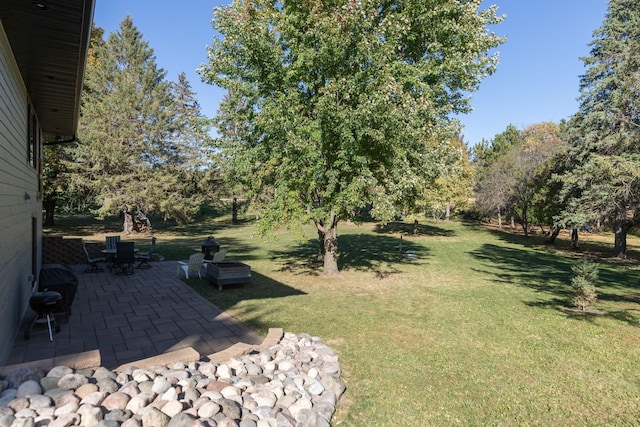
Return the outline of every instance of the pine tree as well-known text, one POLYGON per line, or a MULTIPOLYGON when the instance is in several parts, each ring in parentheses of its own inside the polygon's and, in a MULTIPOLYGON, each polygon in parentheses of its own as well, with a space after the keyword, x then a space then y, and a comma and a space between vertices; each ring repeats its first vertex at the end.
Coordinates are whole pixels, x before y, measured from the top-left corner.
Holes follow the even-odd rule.
MULTIPOLYGON (((74 150, 74 185, 84 188, 96 205, 95 212, 99 218, 125 212, 125 233, 139 231, 132 220, 138 215, 142 218, 153 212, 182 221, 188 220, 196 214, 203 200, 202 196, 193 191, 184 193, 185 175, 176 172, 181 165, 194 162, 184 151, 186 144, 175 142, 187 138, 185 128, 190 112, 180 111, 185 106, 175 99, 172 84, 166 80, 166 72, 157 66, 153 52, 129 16, 121 22, 119 30, 109 35, 107 41, 92 44, 93 61, 87 66, 79 127, 79 143, 74 150)), ((196 135, 188 143, 194 145, 202 142, 203 135, 196 135)))
POLYGON ((573 305, 579 308, 583 311, 594 304, 597 298, 596 285, 599 274, 598 265, 587 258, 583 258, 572 267, 574 275, 571 281, 572 289, 573 293, 571 298, 573 305))
POLYGON ((569 159, 569 171, 563 175, 563 193, 568 204, 558 221, 564 225, 581 225, 584 221, 605 218, 613 219, 615 235, 614 256, 626 258, 626 239, 629 220, 638 210, 640 201, 640 2, 623 0, 611 0, 602 27, 596 30, 591 45, 590 56, 583 59, 586 67, 586 72, 581 79, 580 109, 570 120, 568 135, 572 147, 569 159))

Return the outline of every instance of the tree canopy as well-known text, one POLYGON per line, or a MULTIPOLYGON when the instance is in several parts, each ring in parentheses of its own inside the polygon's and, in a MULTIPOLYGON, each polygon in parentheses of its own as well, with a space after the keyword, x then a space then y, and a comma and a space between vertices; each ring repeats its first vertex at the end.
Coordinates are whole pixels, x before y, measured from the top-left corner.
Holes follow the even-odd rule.
POLYGON ((284 2, 263 0, 250 1, 234 0, 230 5, 215 9, 213 25, 218 34, 208 51, 209 63, 200 70, 204 80, 229 90, 216 121, 220 131, 219 143, 237 182, 243 182, 262 203, 261 225, 268 228, 300 221, 314 221, 324 253, 324 274, 337 273, 337 225, 343 219, 354 219, 364 206, 371 203, 374 217, 387 221, 414 203, 428 185, 459 159, 459 152, 450 148, 449 139, 459 132, 459 124, 450 117, 470 110, 468 94, 477 89, 482 79, 495 70, 497 55, 488 52, 504 41, 486 28, 501 21, 494 7, 479 12, 480 1, 357 1, 349 0, 284 2))
POLYGON ((571 145, 566 172, 562 176, 564 196, 566 200, 566 209, 556 220, 561 224, 578 224, 603 218, 613 220, 615 231, 614 256, 626 258, 626 235, 630 220, 637 214, 640 203, 640 89, 640 3, 620 0, 611 0, 602 26, 594 32, 590 55, 583 59, 587 72, 581 77, 579 110, 569 121, 568 138, 571 145))
MULTIPOLYGON (((532 215, 545 213, 543 206, 548 195, 545 191, 549 182, 549 162, 556 156, 563 152, 565 146, 561 136, 560 126, 550 122, 531 125, 521 131, 510 125, 505 132, 496 137, 497 145, 486 147, 483 151, 485 160, 478 184, 477 205, 485 214, 498 213, 499 219, 503 210, 511 215, 521 224, 524 234, 528 235, 532 215)), ((534 218, 542 221, 547 220, 549 216, 534 218)))
MULTIPOLYGON (((156 65, 153 51, 134 25, 130 17, 126 17, 121 23, 119 30, 110 34, 106 42, 92 38, 91 60, 87 66, 79 127, 79 143, 73 148, 73 162, 69 165, 73 173, 70 185, 95 203, 98 218, 124 211, 127 215, 156 213, 181 221, 188 221, 198 212, 204 199, 194 184, 194 172, 205 164, 208 149, 197 150, 210 144, 208 135, 209 123, 202 118, 195 96, 184 76, 180 75, 177 84, 168 81, 164 70, 156 65)), ((125 226, 125 232, 132 231, 125 226)))

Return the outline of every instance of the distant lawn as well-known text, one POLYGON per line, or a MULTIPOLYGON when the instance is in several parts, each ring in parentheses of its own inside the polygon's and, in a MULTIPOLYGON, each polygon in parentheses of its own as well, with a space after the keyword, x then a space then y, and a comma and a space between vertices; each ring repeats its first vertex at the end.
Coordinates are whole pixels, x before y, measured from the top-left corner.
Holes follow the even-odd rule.
MULTIPOLYGON (((403 249, 419 254, 417 262, 400 257, 400 234, 412 232, 411 224, 394 223, 382 228, 373 224, 339 226, 342 275, 328 278, 320 274, 321 264, 315 260, 316 234, 312 228, 304 228, 305 236, 284 232, 267 241, 255 235, 255 224, 230 225, 227 217, 208 217, 195 226, 156 228, 159 252, 183 257, 196 250, 209 233, 228 249, 228 259, 242 260, 252 266, 253 278, 251 285, 219 290, 202 279, 189 279, 189 283, 210 300, 263 335, 271 327, 320 336, 339 354, 347 389, 334 418, 334 425, 381 426, 518 425, 561 426, 637 425, 640 418, 640 268, 636 262, 598 258, 600 273, 599 299, 592 313, 580 313, 568 306, 572 264, 587 251, 606 257, 612 247, 612 235, 581 235, 581 251, 569 251, 567 236, 562 235, 556 246, 543 245, 540 235, 528 238, 459 222, 422 223, 419 237, 403 236, 403 249)), ((628 243, 632 257, 638 259, 639 240, 631 236, 628 243)), ((73 234, 74 227, 61 221, 62 229, 73 234)))

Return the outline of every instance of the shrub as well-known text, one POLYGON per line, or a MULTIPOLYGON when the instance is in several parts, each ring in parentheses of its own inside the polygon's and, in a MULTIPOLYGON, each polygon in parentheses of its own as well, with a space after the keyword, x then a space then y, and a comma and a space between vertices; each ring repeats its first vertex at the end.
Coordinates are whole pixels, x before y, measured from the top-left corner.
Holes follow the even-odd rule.
POLYGON ((599 275, 598 268, 596 263, 586 258, 583 258, 572 267, 572 269, 574 276, 571 281, 573 291, 572 300, 573 305, 579 308, 583 311, 594 304, 597 298, 596 289, 596 283, 599 275))

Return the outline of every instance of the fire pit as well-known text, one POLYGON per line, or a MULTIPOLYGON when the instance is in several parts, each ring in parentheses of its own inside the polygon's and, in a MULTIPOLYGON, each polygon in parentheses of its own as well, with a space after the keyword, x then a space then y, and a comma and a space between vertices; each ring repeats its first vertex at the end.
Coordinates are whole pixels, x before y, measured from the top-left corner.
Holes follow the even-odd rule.
POLYGON ((242 284, 250 282, 251 278, 251 270, 249 265, 239 262, 219 262, 215 263, 207 263, 207 277, 210 283, 216 284, 220 290, 222 290, 222 286, 230 284, 242 284))

